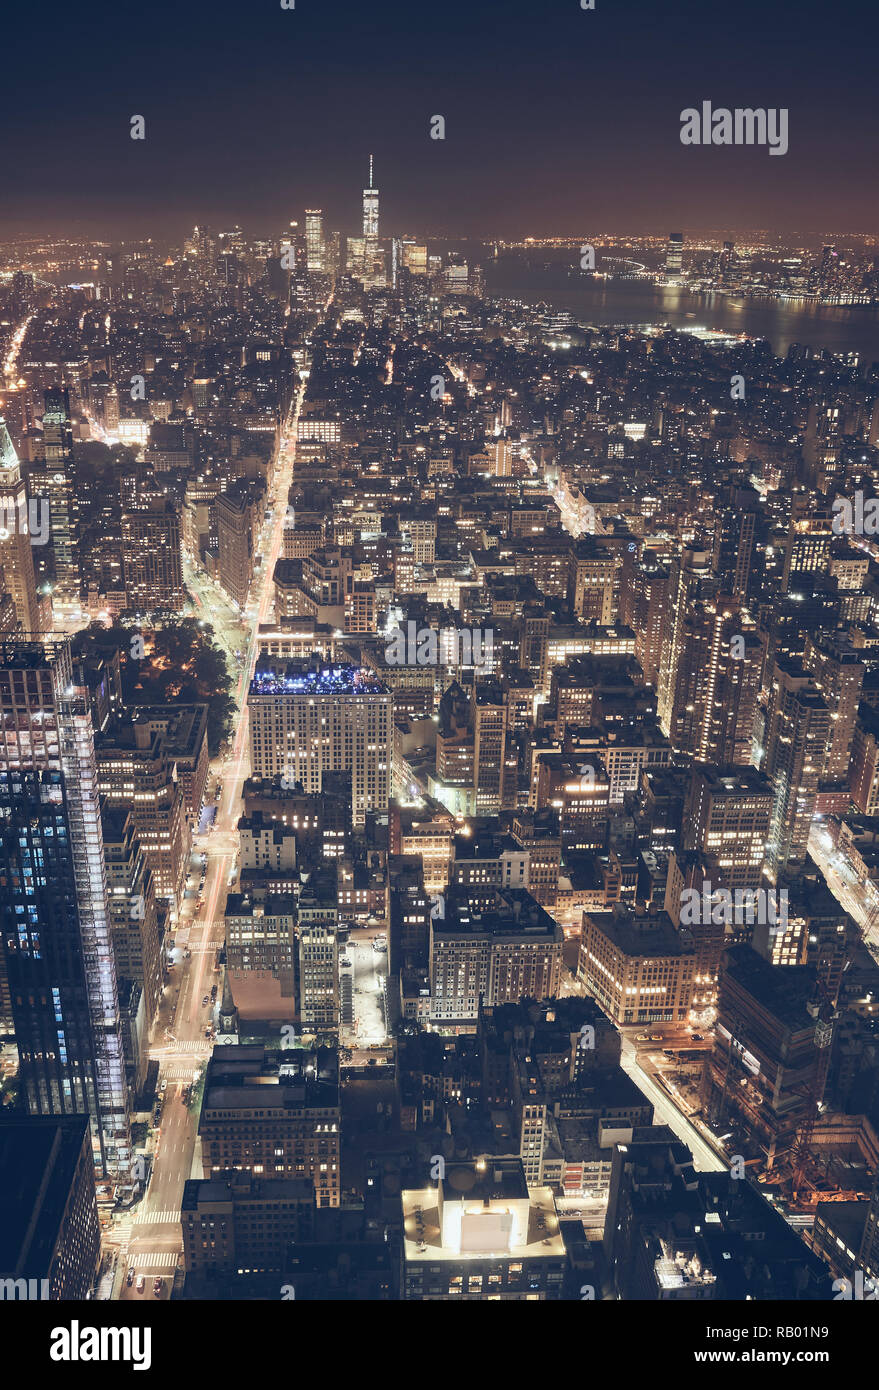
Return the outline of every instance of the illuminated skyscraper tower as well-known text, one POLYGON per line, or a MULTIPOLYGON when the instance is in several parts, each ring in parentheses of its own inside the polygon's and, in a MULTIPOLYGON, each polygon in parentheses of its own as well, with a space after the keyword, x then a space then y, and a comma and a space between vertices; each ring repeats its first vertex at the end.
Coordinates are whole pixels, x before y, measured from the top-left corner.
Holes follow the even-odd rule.
POLYGON ((32 470, 32 490, 48 501, 51 524, 50 535, 53 566, 53 607, 77 607, 79 602, 79 572, 76 553, 73 462, 73 437, 69 396, 66 388, 45 391, 45 409, 43 419, 42 462, 32 470))
POLYGON ((69 642, 10 640, 0 644, 0 880, 0 947, 4 952, 25 1101, 32 1114, 90 1113, 96 1168, 112 1177, 127 1177, 131 1160, 126 1079, 108 904, 92 723, 88 702, 74 685, 69 642))
POLYGON ((379 190, 373 186, 373 155, 369 156, 369 186, 363 190, 363 218, 362 222, 364 251, 364 281, 367 285, 384 283, 384 269, 378 246, 379 232, 379 190))
POLYGON ((363 235, 367 248, 375 250, 379 235, 379 190, 373 186, 373 155, 369 156, 369 186, 363 190, 363 235))
POLYGON ((683 232, 673 232, 669 234, 667 247, 665 267, 667 272, 674 275, 681 274, 683 266, 683 232))
POLYGON ((324 255, 323 214, 320 209, 306 210, 305 217, 306 251, 306 268, 308 273, 324 273, 324 255))
POLYGON ((11 593, 20 630, 34 635, 43 629, 42 615, 47 605, 41 606, 37 595, 32 545, 48 539, 50 512, 45 501, 35 502, 38 527, 32 528, 25 485, 21 475, 20 463, 3 419, 0 415, 0 560, 5 588, 11 593))

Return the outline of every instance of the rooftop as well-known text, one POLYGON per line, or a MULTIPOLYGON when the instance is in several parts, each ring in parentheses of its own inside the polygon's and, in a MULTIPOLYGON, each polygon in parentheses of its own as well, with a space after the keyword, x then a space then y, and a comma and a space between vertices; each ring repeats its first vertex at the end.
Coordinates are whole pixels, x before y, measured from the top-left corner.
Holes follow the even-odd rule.
POLYGON ((303 694, 323 695, 342 694, 364 695, 387 694, 389 689, 370 672, 362 668, 341 665, 305 670, 290 663, 287 667, 257 668, 250 686, 250 695, 303 694))

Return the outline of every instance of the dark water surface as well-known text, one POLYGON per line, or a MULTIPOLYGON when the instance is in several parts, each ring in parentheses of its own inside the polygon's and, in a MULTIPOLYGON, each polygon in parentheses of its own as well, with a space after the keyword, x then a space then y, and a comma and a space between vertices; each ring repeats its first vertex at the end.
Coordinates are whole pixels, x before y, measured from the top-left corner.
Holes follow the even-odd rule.
POLYGON ((563 268, 539 269, 516 259, 486 264, 486 287, 489 295, 514 297, 532 303, 543 300, 557 308, 569 309, 579 321, 589 324, 670 324, 675 327, 702 327, 768 339, 776 356, 784 356, 792 343, 838 351, 859 351, 862 365, 879 360, 879 308, 866 306, 838 307, 805 302, 762 299, 734 299, 718 294, 695 294, 680 288, 663 288, 636 280, 593 280, 568 275, 563 268))

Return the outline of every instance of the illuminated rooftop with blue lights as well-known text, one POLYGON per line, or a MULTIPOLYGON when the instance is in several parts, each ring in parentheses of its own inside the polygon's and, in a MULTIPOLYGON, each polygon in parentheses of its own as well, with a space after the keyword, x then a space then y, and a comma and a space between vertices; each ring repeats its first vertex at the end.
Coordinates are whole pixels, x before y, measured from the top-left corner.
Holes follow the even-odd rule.
POLYGON ((285 668, 257 668, 249 689, 252 695, 297 694, 312 694, 316 695, 333 694, 388 694, 388 688, 367 670, 349 665, 339 665, 308 670, 292 665, 285 668))

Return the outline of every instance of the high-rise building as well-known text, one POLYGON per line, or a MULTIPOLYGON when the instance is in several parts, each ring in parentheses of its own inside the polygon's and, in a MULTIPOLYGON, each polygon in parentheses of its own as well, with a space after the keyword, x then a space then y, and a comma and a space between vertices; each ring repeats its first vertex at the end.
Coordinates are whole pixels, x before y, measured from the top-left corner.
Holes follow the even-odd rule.
POLYGON ((335 865, 330 865, 311 875, 300 893, 298 908, 299 936, 299 1012, 304 1028, 315 1031, 332 1030, 338 1028, 340 997, 338 927, 338 878, 335 865))
POLYGON ((184 1267, 187 1274, 187 1291, 192 1290, 192 1280, 247 1270, 251 1274, 282 1271, 288 1245, 313 1238, 314 1216, 314 1187, 308 1179, 279 1177, 255 1178, 252 1173, 231 1170, 214 1178, 185 1181, 181 1207, 184 1267))
POLYGON ((680 274, 683 268, 683 253, 684 237, 682 232, 670 232, 668 239, 665 266, 667 272, 671 274, 680 274))
POLYGON ((220 584, 240 608, 245 608, 253 575, 256 541, 262 517, 261 492, 253 483, 239 481, 216 499, 216 515, 218 538, 218 576, 220 584))
POLYGON ((451 888, 443 897, 442 917, 432 917, 430 929, 431 1016, 440 1024, 476 1019, 481 997, 488 1005, 520 1000, 524 996, 539 999, 556 997, 559 992, 563 935, 561 928, 526 890, 471 886, 451 888))
POLYGON ((325 255, 323 225, 323 214, 320 209, 305 210, 306 268, 309 273, 323 273, 325 268, 325 255))
POLYGON ((811 966, 773 965, 748 945, 734 945, 725 953, 721 978, 714 1045, 704 1081, 717 1124, 739 1121, 752 1144, 762 1150, 770 1164, 792 1147, 799 1127, 810 1111, 810 1091, 820 1080, 819 1051, 816 1046, 815 969, 811 966))
POLYGON ((155 1019, 162 993, 161 947, 153 875, 137 835, 131 811, 124 807, 116 808, 106 805, 102 813, 102 827, 117 979, 135 982, 143 992, 144 1031, 146 1035, 155 1019))
POLYGON ((182 611, 185 597, 182 570, 180 519, 174 505, 169 504, 124 512, 122 518, 122 539, 125 589, 127 607, 142 614, 168 609, 175 612, 182 611))
POLYGON ((616 904, 612 914, 598 913, 584 915, 578 970, 578 975, 609 1017, 619 1025, 660 1021, 680 1024, 686 1021, 693 999, 696 958, 693 940, 674 926, 667 913, 639 916, 616 904))
POLYGON ((678 666, 682 649, 684 628, 693 600, 708 600, 717 594, 718 583, 712 572, 710 554, 706 551, 689 548, 674 562, 667 611, 668 623, 662 641, 658 693, 658 718, 663 731, 669 737, 675 697, 678 666))
POLYGON ((254 777, 269 778, 282 774, 291 785, 299 781, 307 793, 320 794, 324 772, 350 770, 352 777, 352 809, 354 825, 363 825, 368 812, 385 810, 388 802, 392 748, 393 695, 372 673, 349 666, 305 668, 284 663, 268 664, 271 659, 266 657, 256 669, 248 696, 251 766, 254 777))
POLYGON ((154 879, 156 896, 164 907, 174 910, 182 901, 191 841, 182 784, 176 772, 176 762, 165 735, 156 731, 146 720, 118 721, 97 738, 95 753, 99 791, 110 807, 130 810, 134 827, 154 879))
POLYGON ((774 795, 773 786, 765 774, 752 767, 711 767, 697 764, 693 767, 682 819, 682 846, 685 851, 700 852, 716 862, 722 874, 717 886, 755 890, 760 887, 770 829, 774 795))
POLYGON ((474 777, 476 812, 480 815, 493 815, 500 811, 503 802, 507 719, 503 693, 496 682, 480 682, 476 688, 473 704, 474 746, 474 777))
POLYGON ((384 273, 383 258, 379 246, 379 189, 373 185, 373 155, 369 156, 369 184, 363 191, 363 216, 362 220, 364 271, 364 283, 368 285, 384 284, 384 273))
POLYGON ((31 472, 31 489, 49 504, 53 592, 53 605, 78 607, 79 601, 79 564, 77 556, 76 514, 72 424, 69 394, 65 388, 46 391, 40 459, 31 472))
POLYGON ((34 538, 48 540, 51 536, 51 514, 45 499, 34 499, 30 507, 18 457, 8 433, 5 422, 0 415, 0 567, 3 577, 3 585, 11 594, 19 627, 25 634, 38 634, 47 628, 45 606, 41 604, 37 593, 33 552, 34 538), (44 525, 49 533, 44 539, 41 534, 44 525), (33 508, 37 525, 36 532, 32 522, 33 508))
POLYGON ((775 801, 767 862, 768 871, 773 879, 784 873, 794 873, 805 864, 809 834, 816 803, 819 780, 823 774, 831 731, 830 711, 809 674, 799 663, 779 661, 774 665, 767 722, 764 770, 775 786, 775 801))
POLYGON ((735 600, 721 596, 705 602, 693 601, 678 628, 678 651, 676 675, 669 714, 669 739, 674 752, 704 762, 746 765, 751 762, 763 664, 763 646, 749 619, 735 600))
POLYGON ((0 1118, 0 1283, 6 1299, 46 1299, 54 1301, 85 1301, 92 1296, 100 1255, 100 1233, 88 1119, 84 1114, 67 1116, 26 1116, 5 1110, 0 1118))
POLYGON ((8 641, 0 644, 0 770, 4 828, 4 874, 8 891, 2 894, 3 946, 28 1109, 37 1114, 90 1113, 97 1169, 119 1177, 130 1170, 128 1101, 105 870, 93 731, 88 702, 74 686, 69 642, 8 641))
POLYGON ((404 238, 401 245, 402 265, 414 275, 427 275, 427 245, 419 244, 413 240, 404 238))
POLYGON ((818 632, 807 637, 803 665, 813 678, 830 711, 831 723, 826 765, 822 776, 828 781, 845 781, 848 776, 857 712, 866 669, 859 651, 842 632, 818 632))
POLYGON ((736 485, 728 487, 718 500, 714 536, 714 566, 723 592, 745 604, 759 592, 768 527, 766 515, 759 495, 754 488, 736 485))
POLYGON ((668 612, 670 577, 668 569, 644 556, 639 563, 634 548, 624 553, 620 590, 620 621, 635 631, 635 655, 643 671, 645 680, 657 689, 664 637, 668 627, 668 612))
POLYGON ((879 815, 879 713, 863 702, 859 707, 853 736, 851 764, 849 771, 849 787, 853 801, 862 814, 872 817, 879 815))
POLYGON ((779 1210, 766 1200, 759 1186, 736 1177, 734 1172, 696 1172, 691 1151, 666 1126, 637 1127, 629 1140, 614 1146, 609 1198, 604 1230, 604 1250, 610 1282, 618 1299, 671 1302, 799 1300, 825 1301, 832 1297, 831 1276, 826 1264, 807 1247, 779 1210))

